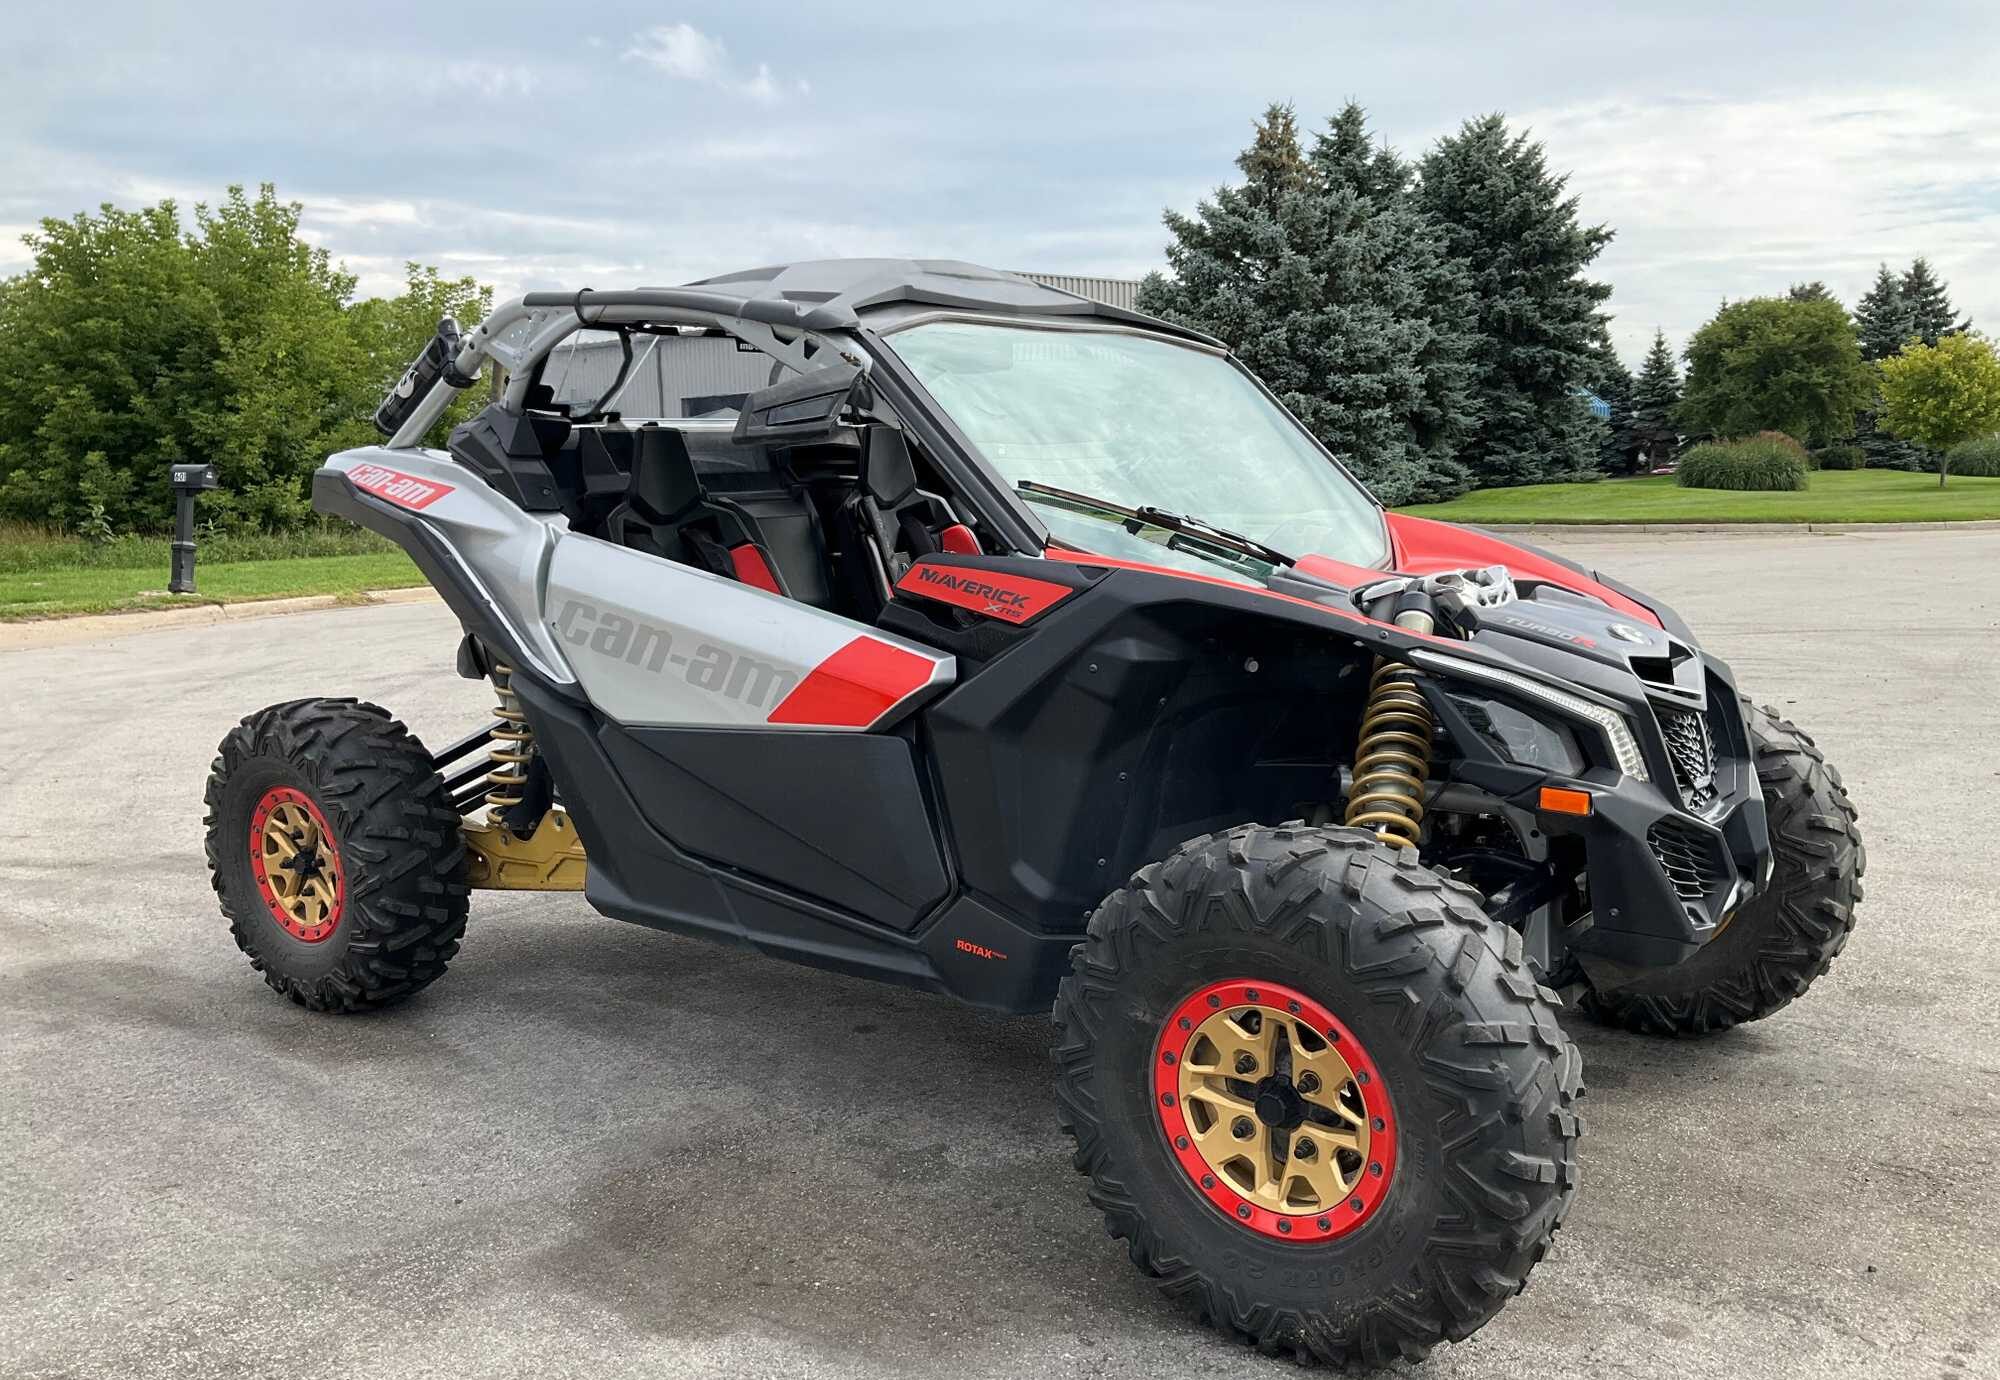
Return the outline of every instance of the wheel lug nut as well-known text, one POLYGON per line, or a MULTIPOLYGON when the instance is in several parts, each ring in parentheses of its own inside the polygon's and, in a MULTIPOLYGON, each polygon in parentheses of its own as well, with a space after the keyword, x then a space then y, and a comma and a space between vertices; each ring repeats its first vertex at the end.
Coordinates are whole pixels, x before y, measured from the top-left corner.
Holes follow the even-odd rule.
POLYGON ((1316 1147, 1312 1141, 1305 1139, 1300 1139, 1296 1144, 1294 1151, 1294 1157, 1303 1160, 1309 1160, 1315 1157, 1316 1147))
POLYGON ((1320 1081, 1317 1075, 1308 1071, 1301 1074, 1297 1080, 1297 1088, 1302 1093, 1309 1094, 1318 1090, 1320 1086, 1320 1081))
POLYGON ((1235 1064, 1236 1071, 1240 1074, 1246 1074, 1255 1073, 1257 1066, 1257 1060, 1249 1054, 1240 1054, 1237 1058, 1235 1064))
POLYGON ((1252 1136, 1254 1129, 1249 1119, 1239 1117, 1232 1123, 1232 1133, 1239 1139, 1248 1139, 1252 1136))

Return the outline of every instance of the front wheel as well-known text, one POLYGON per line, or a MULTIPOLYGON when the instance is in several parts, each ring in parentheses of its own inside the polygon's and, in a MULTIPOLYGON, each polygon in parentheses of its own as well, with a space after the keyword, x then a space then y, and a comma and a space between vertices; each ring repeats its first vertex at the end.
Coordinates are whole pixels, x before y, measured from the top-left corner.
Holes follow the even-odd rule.
POLYGON ((394 1004, 437 979, 457 950, 467 917, 466 854, 458 818, 428 753, 408 730, 376 706, 345 699, 313 699, 274 705, 244 719, 221 743, 207 786, 206 849, 213 883, 236 942, 274 990, 313 1010, 350 1012, 394 1004))
POLYGON ((1712 1034, 1773 1013, 1804 993, 1813 981, 1825 973, 1851 933, 1862 892, 1865 853, 1856 824, 1857 813, 1836 770, 1827 764, 1812 738, 1773 710, 1744 705, 1776 859, 1768 887, 1730 916, 1724 929, 1687 961, 1614 988, 1586 991, 1579 1005, 1592 1018, 1654 1036, 1694 1036, 1712 1034))
POLYGON ((1533 981, 1514 933, 1487 920, 1475 894, 1358 829, 1246 826, 1192 842, 1138 874, 1096 911, 1055 1004, 1058 1104, 1094 1201, 1137 1265, 1223 1333, 1302 1359, 1375 1364, 1422 1357, 1437 1340, 1466 1338, 1523 1287, 1574 1197, 1580 1057, 1557 1023, 1555 995, 1533 981))

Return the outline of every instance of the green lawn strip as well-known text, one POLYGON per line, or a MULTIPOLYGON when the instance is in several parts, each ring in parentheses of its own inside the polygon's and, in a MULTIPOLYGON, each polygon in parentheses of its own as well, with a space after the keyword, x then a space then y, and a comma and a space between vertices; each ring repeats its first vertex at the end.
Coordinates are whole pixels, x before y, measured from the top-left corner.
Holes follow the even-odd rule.
POLYGON ((1468 523, 1849 523, 2000 520, 2000 478, 1954 477, 1941 489, 1936 475, 1884 470, 1813 472, 1807 490, 1792 492, 1743 492, 1679 488, 1671 476, 1479 490, 1445 503, 1415 506, 1401 510, 1415 515, 1468 523))
POLYGON ((425 580, 400 550, 356 555, 212 563, 197 561, 197 596, 165 596, 168 572, 164 564, 145 569, 81 568, 0 572, 0 621, 319 595, 356 595, 364 591, 422 585, 425 580))

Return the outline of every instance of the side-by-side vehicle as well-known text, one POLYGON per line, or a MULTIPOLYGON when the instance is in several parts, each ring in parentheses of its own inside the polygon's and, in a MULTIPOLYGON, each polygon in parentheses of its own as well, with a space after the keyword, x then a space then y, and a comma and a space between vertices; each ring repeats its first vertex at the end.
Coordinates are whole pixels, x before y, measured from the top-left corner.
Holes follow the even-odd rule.
POLYGON ((208 788, 208 858, 234 937, 273 988, 313 1010, 357 1011, 406 998, 439 977, 461 944, 471 888, 576 889, 602 914, 1021 1013, 1053 1011, 1057 1106, 1096 1204, 1138 1265, 1223 1331, 1302 1358, 1379 1363, 1470 1335, 1522 1288, 1574 1197, 1581 1069, 1558 1006, 1657 1035, 1700 1035, 1774 1012, 1824 972, 1851 929, 1863 857, 1848 796, 1807 735, 1746 695, 1668 606, 1589 568, 1476 531, 1389 513, 1218 342, 1185 328, 958 262, 858 260, 759 269, 681 287, 527 294, 463 335, 448 321, 380 410, 386 444, 333 455, 314 478, 314 506, 389 536, 409 552, 463 626, 456 670, 493 685, 494 721, 432 748, 375 705, 328 697, 261 709, 224 740, 208 788), (434 450, 421 442, 490 365, 492 399, 434 450), (709 371, 674 394, 660 379, 668 355, 709 371))

